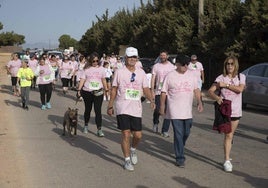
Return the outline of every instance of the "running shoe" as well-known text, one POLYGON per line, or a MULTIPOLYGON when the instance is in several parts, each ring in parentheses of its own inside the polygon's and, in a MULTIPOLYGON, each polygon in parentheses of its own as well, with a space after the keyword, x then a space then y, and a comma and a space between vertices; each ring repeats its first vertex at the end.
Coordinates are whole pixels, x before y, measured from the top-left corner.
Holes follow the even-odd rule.
POLYGON ((46 105, 47 110, 48 109, 51 109, 51 104, 48 102, 46 105))
POLYGON ((130 171, 134 171, 134 168, 130 160, 127 160, 126 162, 125 160, 124 169, 130 171))
POLYGON ((42 110, 46 110, 46 106, 44 105, 42 105, 41 108, 42 110))
POLYGON ((131 151, 130 156, 132 164, 135 165, 138 163, 138 159, 136 151, 131 151))
POLYGON ((223 166, 224 167, 224 171, 227 172, 232 172, 232 167, 233 167, 230 161, 231 160, 226 160, 223 166))
POLYGON ((100 137, 104 137, 104 134, 102 130, 101 129, 97 131, 97 135, 100 137))

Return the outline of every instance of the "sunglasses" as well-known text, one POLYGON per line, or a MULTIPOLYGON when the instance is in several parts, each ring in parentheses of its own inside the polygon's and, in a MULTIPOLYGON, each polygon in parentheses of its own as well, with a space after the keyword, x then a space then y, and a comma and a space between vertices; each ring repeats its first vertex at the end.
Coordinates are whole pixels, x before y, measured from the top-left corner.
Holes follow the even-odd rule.
POLYGON ((128 58, 137 58, 137 56, 128 56, 128 58))
POLYGON ((132 73, 131 77, 130 82, 134 82, 135 80, 135 78, 136 74, 134 73, 132 73))
POLYGON ((229 65, 233 66, 235 64, 233 63, 228 63, 225 65, 229 65))
POLYGON ((99 62, 99 60, 94 60, 91 62, 96 63, 94 62, 99 62))

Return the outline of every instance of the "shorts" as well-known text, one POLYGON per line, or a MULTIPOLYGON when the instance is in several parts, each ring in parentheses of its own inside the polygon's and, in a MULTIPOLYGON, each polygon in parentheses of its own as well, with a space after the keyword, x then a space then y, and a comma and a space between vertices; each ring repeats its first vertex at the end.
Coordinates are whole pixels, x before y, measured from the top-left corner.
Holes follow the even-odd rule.
POLYGON ((105 78, 107 83, 110 83, 111 82, 111 78, 105 77, 107 78, 105 78))
POLYGON ((12 86, 16 86, 17 82, 17 77, 11 77, 11 80, 12 86))
POLYGON ((241 120, 240 119, 242 118, 240 117, 231 117, 231 121, 241 120))
POLYGON ((142 118, 140 117, 136 117, 124 114, 121 114, 116 116, 117 118, 118 129, 122 130, 120 131, 126 130, 137 131, 141 131, 142 129, 142 118))

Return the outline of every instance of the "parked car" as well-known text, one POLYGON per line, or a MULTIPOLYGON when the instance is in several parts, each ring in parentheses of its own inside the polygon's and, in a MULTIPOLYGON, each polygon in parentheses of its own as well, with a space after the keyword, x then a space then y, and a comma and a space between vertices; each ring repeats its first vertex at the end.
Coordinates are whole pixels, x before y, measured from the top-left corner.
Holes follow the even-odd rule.
POLYGON ((60 51, 48 51, 47 54, 49 58, 51 55, 59 56, 60 59, 63 59, 63 53, 60 51))
POLYGON ((142 64, 144 70, 147 70, 145 69, 150 68, 151 69, 154 64, 154 60, 150 58, 139 58, 139 60, 142 64))
POLYGON ((242 72, 246 77, 246 86, 242 96, 243 96, 242 103, 244 108, 249 104, 257 105, 262 106, 268 107, 268 62, 264 62, 266 63, 262 63, 254 65, 250 67, 242 72))

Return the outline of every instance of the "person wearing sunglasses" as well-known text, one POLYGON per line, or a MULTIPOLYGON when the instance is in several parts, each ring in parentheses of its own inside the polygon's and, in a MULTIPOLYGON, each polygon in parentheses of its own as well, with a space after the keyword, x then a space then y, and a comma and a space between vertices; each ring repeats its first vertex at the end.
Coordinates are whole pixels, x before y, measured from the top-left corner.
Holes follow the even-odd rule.
POLYGON ((227 133, 224 133, 224 157, 225 163, 224 161, 223 167, 224 171, 228 172, 232 172, 233 166, 230 161, 231 160, 230 155, 232 146, 232 142, 235 130, 237 129, 239 121, 242 116, 242 93, 245 87, 245 81, 246 79, 244 74, 239 74, 238 69, 239 71, 239 65, 238 60, 235 56, 230 56, 225 59, 224 64, 223 73, 217 77, 215 81, 209 89, 208 92, 211 98, 215 100, 220 106, 223 102, 223 100, 231 100, 231 132, 227 133), (216 91, 220 90, 220 95, 216 95, 216 91))
POLYGON ((90 118, 91 111, 94 104, 95 119, 95 121, 97 128, 97 136, 102 137, 104 137, 104 134, 102 130, 102 116, 101 112, 103 100, 104 91, 102 90, 108 91, 108 89, 106 81, 106 74, 105 70, 103 66, 99 66, 99 55, 95 52, 89 56, 88 60, 84 66, 84 71, 81 73, 79 85, 77 93, 77 97, 79 98, 82 96, 84 103, 85 107, 84 116, 84 122, 85 124, 84 129, 84 133, 87 134, 88 132, 88 125, 90 118))
POLYGON ((133 47, 128 47, 126 50, 126 66, 120 69, 116 70, 113 78, 111 94, 110 99, 107 110, 107 114, 111 116, 114 112, 113 106, 115 102, 115 108, 118 127, 121 131, 122 139, 121 146, 125 161, 123 166, 126 170, 130 171, 134 171, 134 166, 138 161, 136 149, 141 139, 142 135, 142 111, 141 96, 145 95, 145 96, 150 102, 151 108, 154 109, 155 105, 153 98, 149 89, 149 84, 144 70, 136 67, 136 63, 138 59, 138 50, 133 47), (131 135, 133 136, 131 139, 131 135))
POLYGON ((192 72, 187 69, 189 60, 184 56, 177 55, 176 59, 176 63, 177 69, 167 74, 163 83, 163 86, 161 90, 160 103, 160 114, 165 116, 165 118, 170 119, 173 127, 174 137, 174 148, 176 161, 176 165, 181 168, 184 168, 185 164, 184 147, 189 136, 193 120, 192 110, 194 94, 198 104, 196 109, 200 112, 204 111, 203 110, 203 105, 201 99, 201 93, 198 87, 197 79, 192 72))

